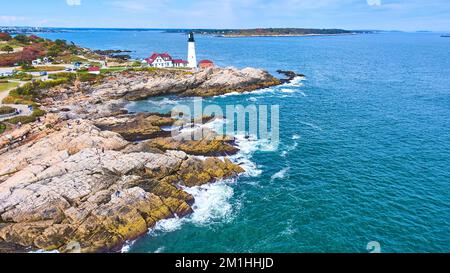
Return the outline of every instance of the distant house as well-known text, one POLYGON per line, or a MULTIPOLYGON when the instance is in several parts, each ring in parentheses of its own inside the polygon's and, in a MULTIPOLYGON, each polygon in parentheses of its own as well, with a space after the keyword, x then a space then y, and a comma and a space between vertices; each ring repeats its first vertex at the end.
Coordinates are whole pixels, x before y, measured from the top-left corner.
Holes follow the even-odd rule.
POLYGON ((210 60, 202 60, 198 63, 200 64, 198 65, 200 69, 205 69, 210 67, 214 67, 214 63, 210 60))
POLYGON ((73 62, 72 64, 74 68, 75 69, 79 69, 82 65, 82 63, 80 62, 73 62))
POLYGON ((47 57, 42 58, 44 59, 39 58, 35 60, 32 61, 32 64, 33 66, 38 65, 51 64, 52 61, 53 60, 47 57))
POLYGON ((177 68, 181 67, 184 68, 188 66, 188 62, 184 60, 180 59, 175 59, 171 62, 173 62, 173 67, 179 67, 177 68))
POLYGON ((143 64, 145 64, 151 67, 160 68, 184 67, 187 67, 188 62, 181 59, 174 59, 167 53, 153 53, 150 57, 143 60, 143 64))
POLYGON ((100 73, 100 67, 96 66, 92 66, 94 67, 89 67, 88 69, 88 73, 93 74, 99 75, 100 73))
POLYGON ((0 77, 8 77, 13 75, 13 73, 11 72, 0 72, 0 77))
POLYGON ((32 60, 32 64, 33 66, 37 65, 41 65, 42 63, 42 59, 35 59, 37 60, 32 60))

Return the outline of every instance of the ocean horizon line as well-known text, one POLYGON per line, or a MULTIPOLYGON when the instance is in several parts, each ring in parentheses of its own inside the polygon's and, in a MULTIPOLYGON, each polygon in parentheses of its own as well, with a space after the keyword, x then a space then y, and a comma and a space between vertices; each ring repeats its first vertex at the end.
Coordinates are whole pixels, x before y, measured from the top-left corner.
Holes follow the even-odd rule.
POLYGON ((169 27, 165 28, 139 27, 72 27, 50 26, 22 26, 19 25, 15 26, 0 26, 0 28, 25 28, 46 29, 69 30, 109 30, 132 31, 163 31, 168 30, 172 31, 176 30, 185 31, 194 30, 198 31, 207 30, 221 30, 225 31, 230 30, 243 30, 266 29, 304 29, 325 30, 340 29, 348 31, 365 32, 363 31, 372 32, 387 32, 410 33, 446 33, 450 32, 450 30, 408 30, 386 29, 351 29, 335 27, 330 28, 310 27, 269 27, 237 28, 173 28, 169 27))

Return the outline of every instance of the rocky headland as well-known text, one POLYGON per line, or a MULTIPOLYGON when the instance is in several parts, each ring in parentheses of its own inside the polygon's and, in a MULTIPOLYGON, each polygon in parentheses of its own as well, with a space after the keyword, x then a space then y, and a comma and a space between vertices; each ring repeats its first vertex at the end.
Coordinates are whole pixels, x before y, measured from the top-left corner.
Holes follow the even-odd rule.
MULTIPOLYGON (((36 122, 24 125, 0 135, 0 252, 41 250, 67 252, 89 252, 116 251, 127 241, 143 235, 160 220, 190 215, 195 198, 182 189, 197 186, 225 178, 235 177, 244 172, 242 168, 224 157, 239 152, 232 137, 220 136, 202 127, 204 139, 198 140, 186 140, 172 136, 164 127, 176 127, 194 122, 190 120, 175 119, 167 115, 149 113, 131 114, 123 107, 131 100, 137 100, 152 96, 174 94, 182 96, 211 96, 234 92, 244 92, 280 84, 280 80, 261 70, 249 68, 241 70, 230 68, 214 68, 195 72, 176 70, 147 70, 112 73, 94 82, 84 82, 76 81, 39 91, 38 104, 48 113, 36 122)), ((212 117, 204 117, 204 121, 209 121, 212 117)))

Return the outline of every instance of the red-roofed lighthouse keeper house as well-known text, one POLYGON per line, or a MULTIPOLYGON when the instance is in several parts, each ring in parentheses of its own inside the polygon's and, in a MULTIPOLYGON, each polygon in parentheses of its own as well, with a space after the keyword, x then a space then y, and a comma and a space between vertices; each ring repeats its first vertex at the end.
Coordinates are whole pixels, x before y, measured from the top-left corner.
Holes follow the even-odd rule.
POLYGON ((149 65, 153 67, 164 68, 169 67, 173 67, 172 58, 168 53, 153 53, 149 58, 145 59, 145 60, 149 65))
POLYGON ((174 59, 167 53, 153 53, 150 57, 144 60, 149 66, 159 68, 163 68, 182 67, 187 67, 187 61, 186 61, 179 59, 174 59))

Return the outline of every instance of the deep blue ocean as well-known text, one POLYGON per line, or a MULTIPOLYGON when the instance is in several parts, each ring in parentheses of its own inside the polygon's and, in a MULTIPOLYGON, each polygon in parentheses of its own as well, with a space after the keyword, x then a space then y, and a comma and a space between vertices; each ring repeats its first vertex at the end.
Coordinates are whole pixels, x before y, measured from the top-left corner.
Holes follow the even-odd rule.
MULTIPOLYGON (((242 152, 234 158, 248 170, 248 174, 232 181, 224 181, 199 188, 189 189, 196 197, 195 213, 186 219, 174 219, 162 222, 146 236, 127 246, 124 251, 136 252, 367 252, 367 244, 372 241, 379 242, 382 252, 450 252, 450 38, 441 38, 439 33, 383 33, 347 36, 256 38, 225 38, 196 36, 198 59, 207 58, 213 60, 220 66, 251 67, 263 68, 273 73, 278 69, 292 70, 307 75, 305 80, 248 94, 210 98, 206 102, 222 105, 233 104, 280 105, 280 145, 276 148, 265 146, 263 141, 240 141, 242 152)), ((154 51, 167 51, 175 57, 186 58, 187 44, 186 36, 155 31, 133 31, 78 30, 69 32, 39 34, 49 38, 61 38, 95 49, 130 49, 134 57, 147 57, 154 51)), ((189 103, 191 99, 157 98, 130 104, 131 111, 167 111, 176 103, 189 103)))

